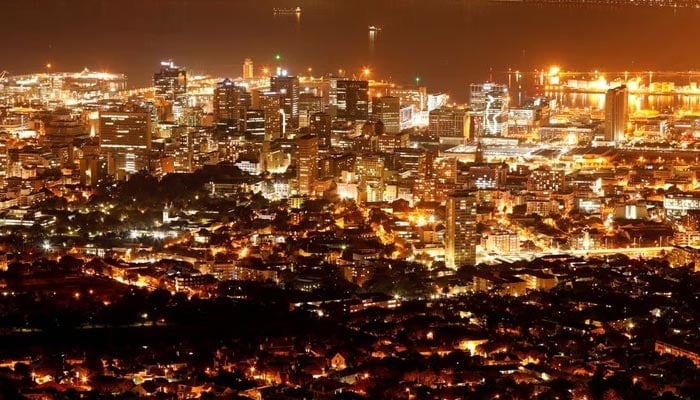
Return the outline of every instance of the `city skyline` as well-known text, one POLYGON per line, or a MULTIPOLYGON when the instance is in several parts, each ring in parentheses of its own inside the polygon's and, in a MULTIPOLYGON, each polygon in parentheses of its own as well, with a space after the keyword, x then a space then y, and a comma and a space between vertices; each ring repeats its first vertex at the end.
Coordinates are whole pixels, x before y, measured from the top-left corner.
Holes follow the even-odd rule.
MULTIPOLYGON (((605 69, 623 71, 700 69, 698 64, 664 43, 684 42, 698 33, 691 22, 698 11, 637 8, 626 9, 599 7, 584 8, 583 20, 577 16, 576 8, 499 4, 483 1, 417 3, 397 8, 381 0, 371 8, 351 8, 343 1, 321 2, 204 2, 192 8, 187 1, 160 6, 158 2, 132 2, 120 8, 110 1, 88 2, 79 0, 76 6, 78 24, 65 24, 68 9, 49 3, 32 10, 16 1, 6 5, 4 12, 9 21, 0 28, 0 34, 8 38, 2 68, 16 74, 43 70, 48 62, 58 70, 80 70, 85 68, 127 73, 133 86, 145 86, 150 80, 150 65, 171 58, 199 73, 227 76, 240 74, 240 60, 249 56, 260 66, 275 67, 275 55, 281 55, 283 64, 300 75, 309 68, 319 74, 329 73, 341 68, 360 68, 365 64, 387 79, 408 81, 420 75, 426 83, 464 102, 467 97, 458 89, 471 82, 486 81, 489 75, 510 69, 528 71, 546 65, 559 64, 570 69, 582 70, 605 69), (273 7, 297 7, 303 8, 300 21, 295 16, 273 15, 273 7), (218 21, 231 14, 248 16, 233 24, 218 21), (128 24, 129 30, 114 30, 111 16, 128 24), (429 29, 412 29, 435 19, 443 22, 429 29), (552 28, 546 22, 566 19, 570 23, 552 28), (19 23, 31 17, 38 22, 32 29, 19 23), (368 34, 368 25, 382 28, 374 37, 368 34), (586 30, 587 21, 603 26, 598 30, 586 30), (501 51, 491 52, 490 41, 498 43, 501 51), (351 52, 335 44, 349 41, 351 52), (267 27, 251 36, 254 25, 267 27), (230 48, 224 53, 219 53, 219 43, 230 48), (328 56, 320 58, 314 54, 317 49, 328 56), (636 49, 642 45, 652 51, 641 52, 636 49), (71 41, 81 37, 78 47, 71 41), (588 33, 579 37, 578 32, 588 33)), ((687 51, 693 53, 691 40, 687 51)))
POLYGON ((4 3, 0 15, 0 305, 0 400, 465 400, 696 400, 700 381, 700 68, 697 64, 700 0, 355 0, 123 0, 30 0, 4 3))

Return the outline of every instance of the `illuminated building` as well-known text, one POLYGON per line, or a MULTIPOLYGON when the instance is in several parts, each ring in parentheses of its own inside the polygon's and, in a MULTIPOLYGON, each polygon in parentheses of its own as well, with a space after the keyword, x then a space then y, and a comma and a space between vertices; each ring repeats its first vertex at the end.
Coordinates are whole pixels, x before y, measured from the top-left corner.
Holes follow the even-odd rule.
POLYGON ((159 72, 155 73, 153 79, 156 99, 162 103, 161 119, 169 121, 173 119, 177 120, 183 115, 184 109, 187 105, 187 78, 186 69, 175 65, 171 60, 166 62, 161 62, 161 68, 159 72))
POLYGON ((173 157, 173 165, 175 172, 184 173, 193 172, 208 164, 215 164, 219 161, 218 156, 219 156, 217 144, 212 138, 209 131, 203 128, 181 127, 177 127, 177 129, 173 129, 170 140, 170 145, 166 149, 166 155, 173 157))
POLYGON ((427 111, 429 112, 433 110, 441 108, 447 106, 448 95, 442 93, 437 93, 433 94, 429 94, 427 97, 427 111))
POLYGON ((398 97, 386 96, 381 97, 377 96, 372 99, 372 118, 381 121, 384 125, 384 132, 387 134, 393 134, 401 132, 400 119, 400 101, 398 97))
POLYGON ((319 147, 327 149, 331 147, 332 121, 331 117, 329 114, 322 112, 313 113, 310 117, 309 128, 310 133, 319 136, 319 147))
POLYGON ((456 144, 463 144, 471 139, 470 132, 470 118, 468 110, 451 107, 445 107, 430 111, 429 116, 429 123, 428 130, 430 135, 439 137, 441 143, 456 144))
POLYGON ((403 130, 412 128, 414 123, 414 105, 401 105, 399 111, 399 123, 400 127, 398 128, 402 131, 403 130))
POLYGON ((247 137, 255 139, 258 141, 263 141, 265 136, 265 117, 264 110, 257 110, 249 109, 244 111, 243 120, 243 131, 247 137))
POLYGON ((527 190, 532 191, 542 191, 559 192, 565 188, 565 172, 562 170, 552 170, 548 168, 542 167, 532 171, 529 175, 526 186, 527 190))
POLYGON ((696 192, 691 192, 687 193, 667 193, 664 198, 663 207, 666 212, 667 217, 674 219, 679 219, 688 214, 689 211, 693 211, 700 210, 700 193, 696 192))
POLYGON ((610 89, 606 92, 605 101, 605 142, 620 142, 625 140, 625 134, 629 119, 628 96, 628 90, 625 85, 610 89))
POLYGON ((74 141, 79 138, 86 138, 87 134, 86 130, 78 117, 67 113, 52 114, 46 122, 44 130, 45 134, 41 138, 41 142, 48 147, 55 156, 60 160, 61 164, 66 164, 73 163, 74 159, 73 151, 74 145, 74 141))
POLYGON ((227 78, 217 84, 213 96, 213 111, 214 119, 217 124, 226 124, 230 126, 236 126, 241 122, 243 111, 243 98, 242 94, 246 91, 244 88, 236 86, 234 82, 227 78))
POLYGON ((143 109, 124 109, 119 111, 104 111, 100 113, 100 147, 102 152, 107 155, 110 162, 108 169, 109 174, 121 176, 125 173, 133 173, 149 167, 148 159, 151 148, 151 140, 152 130, 150 113, 143 109))
POLYGON ((474 84, 470 85, 470 110, 480 115, 483 119, 483 124, 479 131, 481 134, 489 136, 498 136, 507 132, 509 95, 507 85, 497 84, 488 82, 481 84, 474 84))
POLYGON ((366 121, 369 113, 368 82, 363 80, 338 80, 336 89, 337 93, 337 118, 349 121, 355 121, 359 120, 366 121))
POLYGON ((426 110, 427 104, 427 89, 425 86, 407 85, 403 85, 405 86, 389 87, 387 95, 397 97, 400 99, 400 104, 405 105, 412 105, 415 110, 422 111, 426 110))
POLYGON ((394 153, 396 149, 407 147, 409 143, 409 133, 396 133, 394 134, 384 134, 379 136, 377 144, 378 146, 378 150, 383 153, 392 154, 394 153))
POLYGON ((260 106, 264 112, 265 126, 265 141, 272 141, 281 138, 283 130, 283 124, 281 111, 282 100, 279 94, 275 92, 265 92, 259 97, 260 106))
POLYGON ((299 127, 309 127, 310 121, 312 115, 323 111, 323 98, 312 93, 303 92, 300 96, 299 101, 299 127))
POLYGON ((446 213, 445 260, 447 268, 457 269, 464 265, 476 265, 476 248, 478 240, 476 229, 477 203, 477 199, 472 193, 466 192, 454 192, 447 197, 446 213))
POLYGON ((254 78, 254 67, 253 60, 249 58, 246 58, 243 63, 242 76, 244 80, 249 80, 254 78))
POLYGON ((299 81, 298 77, 282 75, 272 76, 270 79, 270 90, 279 94, 281 101, 281 108, 284 112, 284 119, 283 124, 287 126, 282 130, 293 129, 299 127, 299 81))
POLYGON ((456 158, 448 157, 438 157, 433 160, 432 170, 432 174, 434 182, 432 186, 433 188, 433 196, 432 200, 442 203, 451 192, 455 190, 457 179, 457 162, 456 158))
POLYGON ((385 166, 384 159, 381 154, 363 154, 357 156, 355 162, 355 172, 360 181, 360 192, 358 196, 360 201, 373 202, 383 201, 384 189, 384 172, 385 166))
POLYGON ((518 234, 505 231, 496 231, 498 232, 489 233, 482 241, 484 249, 488 252, 495 252, 501 254, 517 254, 520 250, 520 242, 518 234))
POLYGON ((507 180, 508 164, 478 164, 476 165, 468 165, 467 168, 466 173, 458 175, 458 183, 465 183, 469 188, 484 189, 494 189, 505 188, 507 180))
POLYGON ((318 136, 312 135, 304 135, 296 139, 297 167, 297 173, 298 193, 302 195, 312 195, 318 167, 318 136))
POLYGON ((355 154, 334 154, 320 160, 319 169, 322 177, 335 177, 343 175, 345 173, 349 173, 355 170, 355 154))

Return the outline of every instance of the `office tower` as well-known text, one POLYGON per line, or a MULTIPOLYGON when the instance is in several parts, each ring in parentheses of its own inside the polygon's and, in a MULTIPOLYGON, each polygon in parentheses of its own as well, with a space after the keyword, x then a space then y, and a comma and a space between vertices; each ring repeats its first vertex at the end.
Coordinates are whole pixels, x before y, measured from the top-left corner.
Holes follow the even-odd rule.
POLYGON ((161 118, 167 120, 176 120, 182 116, 187 105, 187 78, 186 69, 175 65, 171 60, 166 62, 161 62, 161 68, 159 72, 155 73, 153 79, 156 99, 161 103, 161 118))
POLYGON ((609 89, 606 93, 605 102, 605 141, 612 142, 620 142, 625 140, 625 133, 627 126, 629 117, 628 98, 628 88, 624 85, 619 87, 609 89))
POLYGON ((314 135, 304 135, 296 138, 297 166, 297 171, 298 193, 302 195, 313 195, 314 188, 318 167, 318 137, 314 135))
POLYGON ((351 121, 364 120, 368 120, 368 82, 357 80, 338 80, 336 89, 337 95, 337 118, 351 121))
POLYGON ((252 138, 257 140, 255 141, 263 141, 265 137, 265 114, 264 110, 249 109, 244 111, 243 123, 244 123, 242 131, 247 135, 245 136, 252 138))
POLYGON ((380 97, 378 96, 373 98, 372 103, 372 118, 381 121, 384 126, 384 132, 387 134, 393 134, 401 132, 400 115, 400 101, 399 97, 387 96, 380 97))
POLYGON ((470 110, 480 115, 483 119, 483 124, 479 130, 480 134, 488 136, 499 136, 507 132, 508 112, 508 108, 509 98, 507 85, 488 83, 470 85, 470 110))
POLYGON ((265 127, 265 141, 270 141, 278 139, 282 137, 283 130, 282 111, 282 101, 280 95, 275 92, 265 92, 259 96, 260 108, 264 111, 265 127))
POLYGON ((240 123, 244 111, 243 102, 244 102, 243 95, 245 88, 236 86, 234 82, 227 78, 217 84, 213 96, 213 115, 214 119, 217 124, 227 124, 230 126, 236 126, 240 123))
POLYGON ((125 108, 119 111, 106 111, 100 112, 100 149, 112 162, 109 169, 111 175, 122 175, 149 168, 149 155, 151 148, 151 137, 152 131, 151 116, 148 110, 133 107, 125 108))
POLYGON ((427 89, 425 86, 409 85, 404 85, 396 87, 389 87, 387 95, 400 98, 400 104, 405 105, 412 105, 415 110, 422 111, 426 110, 427 106, 427 89))
POLYGON ((318 112, 311 115, 309 129, 309 133, 319 136, 319 147, 322 148, 329 149, 331 146, 332 124, 332 119, 330 115, 326 113, 322 112, 318 112))
POLYGON ((370 202, 376 202, 383 201, 383 197, 385 188, 384 174, 385 170, 385 163, 382 155, 374 153, 365 153, 357 156, 355 162, 355 172, 360 181, 360 200, 370 202))
POLYGON ((278 93, 280 97, 282 106, 281 108, 284 112, 284 119, 283 124, 287 126, 283 128, 283 130, 299 128, 299 81, 298 77, 282 75, 279 75, 270 77, 270 90, 278 93))
POLYGON ((429 125, 428 130, 430 135, 439 137, 441 143, 456 144, 460 144, 471 140, 470 123, 470 117, 467 110, 453 107, 444 107, 433 110, 429 112, 429 125))
POLYGON ((466 192, 454 192, 448 195, 446 209, 445 260, 447 268, 457 269, 464 265, 476 265, 476 246, 478 242, 478 238, 476 230, 476 214, 477 200, 473 193, 466 192))
POLYGON ((446 93, 435 93, 433 94, 427 94, 427 111, 431 111, 437 109, 447 106, 447 102, 449 97, 446 93))
POLYGON ((244 80, 249 80, 254 78, 254 67, 253 60, 249 58, 244 59, 243 68, 243 75, 242 75, 244 80))
POLYGON ((322 97, 317 95, 313 93, 307 93, 305 92, 300 94, 299 103, 299 128, 309 127, 311 115, 323 111, 323 101, 322 97))

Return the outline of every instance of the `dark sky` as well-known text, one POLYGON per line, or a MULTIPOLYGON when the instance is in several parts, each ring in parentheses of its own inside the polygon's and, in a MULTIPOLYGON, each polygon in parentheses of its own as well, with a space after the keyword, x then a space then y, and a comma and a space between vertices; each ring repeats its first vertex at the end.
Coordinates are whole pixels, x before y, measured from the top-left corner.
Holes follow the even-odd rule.
POLYGON ((56 70, 103 69, 128 73, 131 85, 145 85, 161 59, 169 58, 198 72, 239 77, 243 57, 253 57, 257 67, 273 63, 273 55, 279 51, 285 65, 293 72, 312 67, 315 73, 335 71, 339 68, 359 71, 363 65, 371 65, 375 77, 390 76, 398 80, 411 81, 418 75, 433 90, 446 90, 458 99, 465 96, 467 82, 487 79, 490 70, 499 71, 509 68, 528 70, 557 63, 568 69, 633 70, 661 69, 666 70, 699 69, 700 10, 538 6, 490 3, 485 0, 309 0, 287 1, 245 0, 4 0, 2 8, 0 68, 15 73, 39 71, 49 60, 56 70), (300 22, 293 16, 273 17, 273 7, 297 7, 303 8, 300 22), (372 47, 369 40, 367 25, 379 25, 383 30, 372 47))

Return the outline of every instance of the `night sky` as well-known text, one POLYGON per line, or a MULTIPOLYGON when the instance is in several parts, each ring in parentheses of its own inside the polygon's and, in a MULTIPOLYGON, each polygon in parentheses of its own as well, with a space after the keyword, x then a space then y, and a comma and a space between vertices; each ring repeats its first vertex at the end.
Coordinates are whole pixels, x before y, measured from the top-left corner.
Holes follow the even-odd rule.
POLYGON ((196 72, 240 77, 242 59, 252 57, 258 69, 264 65, 273 66, 274 53, 282 54, 282 63, 294 73, 312 67, 315 74, 332 72, 340 68, 359 72, 362 66, 371 66, 374 78, 389 77, 399 81, 412 81, 417 75, 433 90, 446 90, 458 99, 465 97, 466 83, 487 79, 490 71, 513 69, 530 70, 556 63, 569 70, 677 70, 700 69, 698 59, 700 25, 696 23, 700 10, 639 9, 631 8, 535 6, 511 4, 490 4, 486 1, 430 0, 310 0, 300 1, 216 0, 10 0, 3 2, 0 35, 3 39, 0 67, 13 73, 40 72, 49 61, 55 70, 78 70, 85 67, 128 73, 131 86, 146 85, 161 59, 172 59, 196 72), (303 8, 300 22, 293 16, 272 16, 273 7, 297 7, 303 8), (378 25, 383 30, 371 47, 367 25, 378 25))

